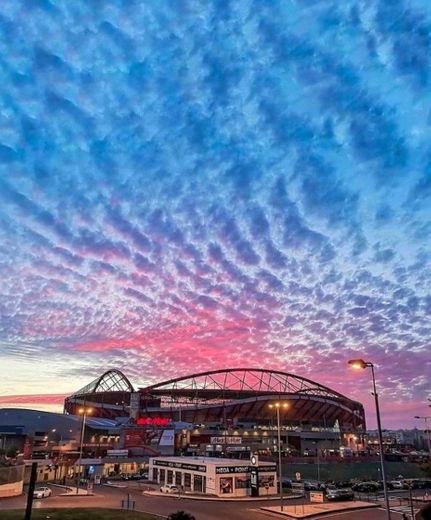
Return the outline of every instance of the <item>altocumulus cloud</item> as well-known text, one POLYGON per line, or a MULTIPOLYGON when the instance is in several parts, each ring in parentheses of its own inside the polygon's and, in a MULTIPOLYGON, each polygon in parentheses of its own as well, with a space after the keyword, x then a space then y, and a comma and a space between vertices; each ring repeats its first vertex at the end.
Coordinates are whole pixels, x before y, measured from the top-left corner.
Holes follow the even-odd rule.
POLYGON ((43 393, 41 378, 55 381, 55 392, 70 392, 108 367, 119 366, 139 384, 206 368, 246 365, 276 367, 310 376, 368 403, 368 379, 357 376, 346 391, 346 359, 357 354, 376 361, 389 423, 395 425, 410 417, 425 399, 429 361, 431 192, 429 167, 431 7, 420 0, 366 3, 355 0, 245 2, 147 2, 45 1, 3 0, 0 9, 0 49, 2 56, 0 163, 0 367, 5 394, 43 393), (37 376, 21 376, 31 367, 39 367, 37 376), (40 361, 49 357, 50 371, 40 361))

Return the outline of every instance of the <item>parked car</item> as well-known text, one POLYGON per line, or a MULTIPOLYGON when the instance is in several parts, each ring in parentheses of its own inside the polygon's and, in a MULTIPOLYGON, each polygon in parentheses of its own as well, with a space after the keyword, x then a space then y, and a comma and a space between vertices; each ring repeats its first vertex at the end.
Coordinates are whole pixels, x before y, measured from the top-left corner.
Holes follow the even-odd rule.
POLYGON ((326 497, 328 501, 334 501, 353 500, 354 498, 354 494, 352 490, 351 489, 345 488, 340 489, 334 488, 330 487, 332 488, 327 489, 326 493, 326 497))
POLYGON ((315 491, 319 490, 319 484, 316 482, 305 481, 303 482, 304 486, 304 490, 307 491, 315 491))
POLYGON ((161 493, 165 493, 172 494, 179 493, 179 487, 173 484, 167 484, 159 488, 161 493))
POLYGON ((350 481, 339 481, 335 482, 335 487, 339 489, 344 488, 351 488, 352 485, 350 481))
POLYGON ((283 478, 282 481, 282 488, 285 489, 291 489, 292 487, 292 480, 290 479, 283 478))
POLYGON ((413 479, 412 478, 410 485, 411 489, 427 489, 431 488, 431 480, 413 479))
POLYGON ((404 482, 400 480, 393 480, 395 481, 391 481, 390 483, 392 487, 392 489, 404 489, 404 482))
POLYGON ((352 488, 353 491, 365 493, 373 492, 377 492, 379 489, 379 484, 376 482, 370 481, 368 482, 361 482, 353 485, 352 488))
POLYGON ((37 489, 36 487, 33 494, 34 498, 39 499, 50 497, 52 494, 52 492, 50 488, 46 487, 38 487, 37 489))

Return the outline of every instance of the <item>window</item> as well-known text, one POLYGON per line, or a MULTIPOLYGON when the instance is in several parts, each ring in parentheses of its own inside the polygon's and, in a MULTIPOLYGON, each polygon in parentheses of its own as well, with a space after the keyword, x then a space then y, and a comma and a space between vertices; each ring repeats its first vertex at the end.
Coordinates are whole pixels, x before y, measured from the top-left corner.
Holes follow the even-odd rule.
POLYGON ((251 487, 250 477, 244 476, 240 476, 242 477, 236 477, 235 480, 235 488, 238 489, 246 489, 251 487))
POLYGON ((186 490, 191 490, 191 474, 189 473, 185 473, 184 476, 184 486, 186 490))
POLYGON ((222 477, 224 478, 220 478, 220 493, 225 494, 231 494, 233 491, 233 478, 231 477, 222 477))
POLYGON ((175 475, 175 483, 177 486, 181 486, 182 484, 182 473, 180 472, 176 472, 175 475))
POLYGON ((159 468, 153 468, 153 480, 156 482, 158 482, 158 475, 159 477, 158 472, 159 474, 158 469, 159 468))
POLYGON ((203 480, 201 475, 194 475, 194 482, 193 487, 195 492, 202 492, 203 488, 203 480))
POLYGON ((169 470, 167 472, 167 482, 168 484, 172 484, 173 482, 173 471, 169 470))
POLYGON ((160 469, 160 482, 161 484, 165 484, 165 471, 164 469, 160 469))

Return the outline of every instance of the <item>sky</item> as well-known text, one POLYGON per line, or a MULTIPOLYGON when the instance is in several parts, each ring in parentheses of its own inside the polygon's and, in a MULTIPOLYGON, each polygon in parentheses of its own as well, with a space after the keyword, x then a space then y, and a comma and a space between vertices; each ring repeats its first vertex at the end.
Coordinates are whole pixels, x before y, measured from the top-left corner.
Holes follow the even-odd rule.
POLYGON ((311 378, 365 404, 369 427, 375 426, 369 371, 353 373, 346 361, 359 356, 376 364, 384 427, 419 426, 413 415, 427 415, 430 392, 431 326, 431 5, 428 0, 250 0, 214 2, 188 0, 143 2, 135 0, 1 0, 0 17, 0 405, 60 409, 63 398, 110 368, 119 368, 138 386, 209 369, 243 367, 272 368, 311 378))

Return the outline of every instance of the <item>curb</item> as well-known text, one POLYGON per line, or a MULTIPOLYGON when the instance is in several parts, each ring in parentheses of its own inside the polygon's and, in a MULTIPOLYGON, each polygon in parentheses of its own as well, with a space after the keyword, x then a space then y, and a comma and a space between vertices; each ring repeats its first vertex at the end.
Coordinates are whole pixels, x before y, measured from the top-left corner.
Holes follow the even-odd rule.
POLYGON ((323 511, 312 513, 307 514, 304 516, 292 516, 296 513, 293 514, 277 512, 265 507, 260 507, 261 510, 278 516, 283 517, 290 519, 304 520, 309 518, 322 517, 336 514, 349 513, 355 511, 365 510, 377 508, 382 507, 378 504, 374 504, 367 506, 361 506, 343 509, 337 509, 330 511, 323 511))
MULTIPOLYGON (((225 497, 227 498, 219 497, 194 495, 182 494, 179 496, 176 494, 143 491, 142 495, 146 496, 159 497, 164 497, 180 499, 201 501, 218 502, 233 502, 237 503, 248 502, 279 501, 280 501, 280 496, 273 496, 265 497, 267 496, 253 497, 225 497)), ((283 501, 288 500, 292 500, 305 497, 305 495, 296 495, 294 496, 283 496, 283 501)))

